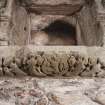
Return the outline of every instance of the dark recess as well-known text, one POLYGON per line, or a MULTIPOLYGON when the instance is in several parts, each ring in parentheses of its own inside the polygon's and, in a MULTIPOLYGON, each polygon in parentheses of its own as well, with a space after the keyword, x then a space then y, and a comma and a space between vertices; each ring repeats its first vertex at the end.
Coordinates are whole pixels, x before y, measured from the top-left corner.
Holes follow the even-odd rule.
POLYGON ((50 35, 54 35, 58 37, 65 37, 65 38, 69 37, 70 38, 71 37, 76 39, 76 30, 75 26, 74 26, 67 22, 61 20, 57 20, 53 22, 48 26, 41 30, 43 31, 50 35))

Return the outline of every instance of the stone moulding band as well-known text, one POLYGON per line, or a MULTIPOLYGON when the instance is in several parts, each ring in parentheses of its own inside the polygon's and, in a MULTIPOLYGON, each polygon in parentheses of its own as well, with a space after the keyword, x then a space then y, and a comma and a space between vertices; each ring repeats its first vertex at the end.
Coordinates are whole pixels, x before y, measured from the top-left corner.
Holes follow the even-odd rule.
POLYGON ((83 77, 99 77, 104 78, 105 76, 105 65, 101 58, 103 58, 102 55, 98 56, 98 51, 102 50, 103 53, 104 49, 99 47, 100 48, 95 47, 91 47, 87 48, 80 46, 82 47, 62 47, 64 46, 58 47, 51 46, 47 47, 41 46, 42 47, 29 46, 23 47, 15 46, 13 47, 0 47, 0 65, 1 63, 0 70, 0 75, 3 76, 7 76, 14 77, 23 76, 50 77, 74 77, 78 76, 83 77), (87 54, 82 51, 87 52, 87 54), (53 49, 58 49, 58 51, 56 50, 53 49), (66 52, 65 50, 66 48, 66 52), (41 49, 42 48, 44 49, 41 49), (92 56, 93 55, 95 56, 92 56))
POLYGON ((0 16, 0 21, 4 21, 8 22, 10 19, 6 16, 0 16))

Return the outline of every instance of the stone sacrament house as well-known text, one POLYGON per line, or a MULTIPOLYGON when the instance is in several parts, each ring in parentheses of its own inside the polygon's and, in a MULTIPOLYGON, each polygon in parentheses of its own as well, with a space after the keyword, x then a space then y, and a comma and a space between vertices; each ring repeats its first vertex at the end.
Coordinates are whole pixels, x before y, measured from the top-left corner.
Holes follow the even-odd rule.
POLYGON ((105 44, 105 2, 104 0, 0 0, 0 63, 1 67, 0 71, 0 75, 4 75, 15 76, 22 75, 45 76, 66 76, 68 77, 73 76, 104 77, 105 75, 105 52, 104 48, 105 44))

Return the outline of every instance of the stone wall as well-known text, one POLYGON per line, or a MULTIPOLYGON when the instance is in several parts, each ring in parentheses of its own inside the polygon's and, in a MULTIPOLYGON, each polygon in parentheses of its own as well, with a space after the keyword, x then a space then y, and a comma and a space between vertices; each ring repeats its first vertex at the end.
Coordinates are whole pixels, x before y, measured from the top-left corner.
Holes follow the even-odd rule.
MULTIPOLYGON (((104 34, 103 36, 104 30, 104 22, 102 23, 99 18, 101 17, 99 11, 101 7, 98 5, 102 2, 96 1, 98 0, 93 1, 87 0, 89 1, 81 0, 74 0, 76 1, 70 0, 65 0, 59 1, 61 0, 53 1, 49 1, 37 0, 39 1, 34 0, 30 1, 26 0, 27 1, 21 0, 22 1, 17 0, 13 0, 9 1, 10 0, 5 0, 5 7, 1 6, 1 10, 0 8, 1 13, 0 17, 1 21, 0 30, 1 42, 2 44, 0 45, 25 45, 30 44, 31 38, 31 30, 40 31, 41 29, 55 20, 63 19, 64 20, 72 24, 72 17, 75 21, 73 24, 75 25, 77 32, 77 39, 78 45, 95 46, 103 46, 104 42, 103 40, 104 38, 104 34), (33 29, 33 25, 35 29, 36 28, 40 28, 37 30, 33 29), (34 21, 38 20, 37 21, 37 22, 34 21), (39 23, 39 27, 38 25, 39 23)), ((103 11, 104 14, 104 8, 102 11, 103 11)))
POLYGON ((13 9, 13 4, 14 0, 1 0, 0 3, 1 4, 0 7, 0 44, 1 46, 4 45, 2 46, 6 45, 7 47, 10 39, 10 35, 9 37, 11 28, 10 26, 11 24, 12 10, 13 10, 12 7, 13 9))
POLYGON ((2 5, 0 9, 0 46, 1 44, 0 49, 1 75, 7 75, 14 76, 18 75, 18 71, 23 75, 44 76, 58 76, 56 75, 68 77, 75 76, 96 77, 104 77, 105 75, 105 56, 104 58, 105 52, 104 47, 96 47, 99 46, 104 46, 104 19, 102 19, 104 11, 100 15, 101 7, 101 1, 99 1, 95 0, 95 2, 87 1, 89 2, 84 2, 84 0, 79 0, 73 1, 75 0, 65 1, 56 1, 57 5, 59 5, 60 10, 65 10, 63 9, 67 7, 64 5, 71 6, 72 4, 73 11, 69 12, 69 16, 67 10, 67 14, 64 14, 66 12, 61 12, 62 14, 58 15, 54 13, 56 13, 57 12, 52 9, 55 5, 55 1, 53 4, 51 0, 49 2, 45 2, 42 0, 40 3, 40 0, 37 1, 33 0, 29 2, 28 0, 19 2, 20 1, 8 0, 6 1, 8 2, 2 2, 2 5), (58 46, 60 47, 51 46, 47 47, 43 46, 34 46, 36 45, 31 46, 31 31, 36 31, 36 32, 41 30, 55 20, 62 20, 67 22, 71 24, 76 27, 77 33, 77 35, 78 45, 84 45, 84 47, 80 46, 75 46, 76 47, 70 46, 58 46), (54 15, 50 14, 46 9, 45 5, 49 5, 47 6, 52 10, 50 10, 54 15), (41 15, 40 13, 41 9, 45 9, 46 13, 42 11, 41 15), (95 47, 86 47, 88 46, 97 46, 95 47), (39 12, 35 10, 40 10, 39 12), (75 8, 76 5, 76 10, 75 8), (71 60, 73 59, 74 61, 71 60))
POLYGON ((13 10, 12 16, 12 20, 11 20, 13 25, 12 26, 10 32, 11 30, 10 45, 25 45, 29 44, 29 40, 30 30, 30 21, 29 16, 26 10, 24 10, 26 9, 22 7, 17 4, 17 6, 15 3, 13 10))
POLYGON ((97 13, 98 13, 97 17, 97 21, 99 21, 102 29, 103 31, 103 45, 105 45, 104 42, 105 44, 105 10, 102 4, 100 3, 102 3, 101 0, 95 0, 97 4, 97 13))
POLYGON ((93 46, 91 45, 96 46, 102 46, 103 42, 103 34, 100 24, 100 22, 97 22, 97 17, 96 19, 97 15, 97 9, 96 4, 97 6, 96 2, 93 2, 91 5, 87 4, 86 4, 78 14, 77 17, 78 22, 80 26, 81 32, 82 42, 83 40, 84 45, 93 46))

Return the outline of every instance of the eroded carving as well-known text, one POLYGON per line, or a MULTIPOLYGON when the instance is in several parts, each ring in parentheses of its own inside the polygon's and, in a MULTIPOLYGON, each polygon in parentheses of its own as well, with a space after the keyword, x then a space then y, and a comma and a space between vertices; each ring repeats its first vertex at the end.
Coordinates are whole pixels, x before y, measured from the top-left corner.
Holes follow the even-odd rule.
POLYGON ((59 76, 68 77, 78 76, 83 77, 105 77, 105 64, 102 62, 101 62, 99 58, 88 57, 81 55, 77 53, 77 54, 71 52, 70 54, 51 54, 37 52, 37 53, 34 54, 30 53, 24 56, 19 58, 20 57, 14 57, 10 59, 2 59, 1 70, 1 77, 2 75, 15 76, 26 76, 26 75, 42 77, 52 76, 53 77, 59 76))

